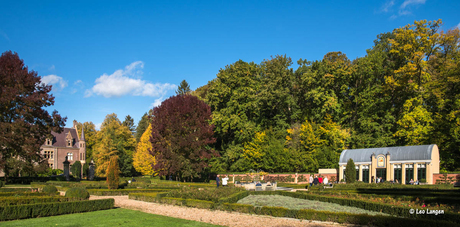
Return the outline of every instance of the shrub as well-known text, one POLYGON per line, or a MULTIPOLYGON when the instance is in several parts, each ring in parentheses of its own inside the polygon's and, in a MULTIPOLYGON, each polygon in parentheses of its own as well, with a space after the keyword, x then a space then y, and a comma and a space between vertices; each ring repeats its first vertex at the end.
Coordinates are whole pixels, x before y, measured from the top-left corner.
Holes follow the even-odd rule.
POLYGON ((80 161, 76 161, 71 167, 71 171, 74 176, 79 179, 81 178, 81 163, 80 161))
POLYGON ((79 199, 84 200, 88 199, 90 195, 89 194, 87 190, 83 188, 71 188, 67 190, 65 194, 65 197, 71 198, 75 198, 79 199))
POLYGON ((354 183, 356 179, 356 171, 354 161, 350 158, 347 163, 345 173, 345 179, 347 184, 350 183, 354 183))
POLYGON ((3 181, 0 181, 0 188, 3 187, 4 184, 3 181))
POLYGON ((118 188, 119 180, 119 174, 118 157, 116 156, 112 156, 111 155, 109 164, 107 168, 107 181, 108 189, 116 189, 118 188))
POLYGON ((49 194, 56 194, 57 190, 58 191, 56 187, 57 186, 51 185, 45 185, 42 190, 42 192, 49 194))

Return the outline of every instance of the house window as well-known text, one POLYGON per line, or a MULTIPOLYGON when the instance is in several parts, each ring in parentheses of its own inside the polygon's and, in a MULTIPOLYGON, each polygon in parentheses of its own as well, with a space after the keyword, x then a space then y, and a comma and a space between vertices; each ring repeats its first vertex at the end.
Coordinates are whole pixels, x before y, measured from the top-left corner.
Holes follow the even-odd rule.
POLYGON ((50 159, 54 159, 54 154, 53 156, 54 152, 55 151, 50 151, 49 158, 50 159))
POLYGON ((48 167, 53 168, 53 164, 52 163, 48 165, 50 166, 48 167))
POLYGON ((67 140, 67 146, 70 147, 71 145, 71 140, 67 140))
POLYGON ((69 153, 71 152, 67 153, 68 160, 73 160, 73 153, 69 153))

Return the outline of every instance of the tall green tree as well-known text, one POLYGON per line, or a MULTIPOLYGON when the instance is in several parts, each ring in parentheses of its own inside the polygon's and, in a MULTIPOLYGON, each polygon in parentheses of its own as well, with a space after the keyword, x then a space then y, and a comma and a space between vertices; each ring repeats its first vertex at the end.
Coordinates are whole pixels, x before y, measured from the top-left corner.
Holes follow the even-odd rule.
POLYGON ((242 158, 243 150, 243 143, 251 141, 255 132, 260 131, 256 123, 259 118, 258 98, 258 94, 260 87, 260 76, 261 70, 260 66, 254 63, 248 63, 240 60, 232 64, 227 66, 219 71, 216 78, 209 83, 209 88, 206 99, 207 99, 212 111, 212 124, 216 126, 214 130, 217 141, 215 147, 221 151, 221 157, 212 166, 220 166, 226 169, 239 170, 243 167, 245 163, 242 158))
POLYGON ((178 87, 178 89, 176 91, 176 95, 182 95, 189 94, 191 91, 189 84, 185 81, 187 80, 183 80, 178 87))
POLYGON ((97 141, 94 152, 94 157, 96 164, 96 173, 101 176, 106 176, 107 167, 112 156, 117 156, 119 164, 120 172, 120 176, 132 176, 137 174, 133 165, 133 155, 136 143, 131 131, 129 131, 128 127, 124 126, 117 117, 117 115, 113 113, 106 116, 106 117, 101 126, 101 130, 96 133, 97 141))
POLYGON ((7 161, 11 159, 20 159, 27 163, 40 162, 43 158, 40 154, 40 147, 51 133, 51 131, 62 132, 66 119, 61 117, 56 110, 50 115, 45 108, 54 105, 54 97, 50 94, 51 90, 51 85, 46 85, 41 82, 41 78, 35 71, 30 71, 18 54, 7 51, 0 56, 0 161, 0 168, 5 172, 5 176, 8 177, 10 167, 7 161))
POLYGON ((129 115, 128 114, 125 118, 125 119, 122 124, 123 125, 127 127, 128 127, 128 128, 132 133, 134 135, 136 131, 135 130, 136 128, 134 123, 134 119, 129 115))
POLYGON ((145 132, 149 125, 149 116, 146 112, 142 117, 137 126, 135 132, 136 130, 135 137, 138 144, 140 140, 144 132, 145 132))
POLYGON ((174 96, 164 101, 161 105, 153 109, 152 132, 150 139, 152 146, 150 152, 155 158, 154 171, 158 171, 160 176, 166 176, 173 175, 183 179, 192 179, 196 177, 208 167, 208 163, 211 158, 220 155, 208 146, 216 141, 213 137, 213 130, 214 126, 210 124, 211 118, 211 110, 208 105, 194 96, 190 95, 174 96))
POLYGON ((81 178, 82 166, 80 161, 76 161, 72 166, 71 164, 71 171, 73 176, 79 179, 81 178))
POLYGON ((353 159, 350 158, 347 162, 345 173, 345 177, 346 183, 354 183, 356 180, 356 172, 355 165, 353 159))

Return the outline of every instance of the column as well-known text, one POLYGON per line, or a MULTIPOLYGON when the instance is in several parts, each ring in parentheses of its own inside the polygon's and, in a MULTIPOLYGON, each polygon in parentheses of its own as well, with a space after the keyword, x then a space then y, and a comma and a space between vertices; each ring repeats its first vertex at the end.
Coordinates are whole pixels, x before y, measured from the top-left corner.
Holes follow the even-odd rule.
POLYGON ((392 173, 391 169, 392 171, 390 164, 390 158, 391 158, 389 153, 387 153, 386 156, 386 161, 385 165, 386 169, 386 177, 385 181, 387 181, 391 180, 391 171, 392 173))
POLYGON ((343 178, 343 167, 345 166, 341 165, 339 168, 339 177, 338 182, 340 182, 343 178))
MULTIPOLYGON (((376 175, 377 159, 376 161, 375 155, 374 153, 371 157, 370 173, 371 180, 373 175, 374 176, 374 180, 375 180, 377 176, 376 175)), ((372 182, 375 183, 375 182, 376 181, 372 182)))
POLYGON ((359 181, 363 181, 362 176, 363 178, 362 174, 363 176, 362 171, 362 164, 359 164, 359 181))
POLYGON ((431 163, 426 163, 426 169, 427 179, 426 179, 428 184, 434 184, 437 182, 433 182, 433 178, 432 167, 431 163))
POLYGON ((406 163, 402 163, 401 166, 402 175, 401 176, 401 184, 405 184, 406 182, 406 175, 405 177, 406 172, 405 174, 406 170, 405 172, 406 167, 406 163))
POLYGON ((414 169, 414 175, 413 173, 414 177, 413 175, 414 182, 418 180, 418 163, 414 163, 413 165, 414 165, 413 171, 414 169))
MULTIPOLYGON (((390 164, 389 168, 390 170, 390 180, 391 180, 395 181, 394 177, 395 179, 394 172, 394 164, 390 164)), ((387 175, 388 177, 388 174, 387 175)))

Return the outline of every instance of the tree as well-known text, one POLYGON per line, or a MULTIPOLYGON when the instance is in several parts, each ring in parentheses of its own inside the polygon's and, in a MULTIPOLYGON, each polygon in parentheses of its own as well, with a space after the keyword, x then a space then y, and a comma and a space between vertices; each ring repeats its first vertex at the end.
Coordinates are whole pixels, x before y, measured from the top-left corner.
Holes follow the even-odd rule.
POLYGON ((189 94, 191 91, 189 84, 185 81, 187 80, 183 80, 178 87, 178 89, 176 91, 176 95, 182 95, 189 94))
POLYGON ((115 156, 111 156, 110 159, 106 172, 107 172, 107 181, 108 189, 116 189, 118 188, 119 180, 119 171, 118 160, 118 156, 114 155, 115 156))
POLYGON ((153 148, 149 151, 155 158, 156 162, 153 167, 154 171, 158 171, 160 176, 174 175, 183 179, 198 177, 200 173, 208 166, 208 161, 219 154, 208 146, 216 141, 213 137, 213 130, 214 126, 210 124, 211 118, 211 110, 208 105, 194 96, 190 95, 181 95, 179 96, 174 96, 162 102, 161 105, 153 109, 152 132, 150 140, 153 148))
POLYGON ((148 151, 152 149, 152 145, 149 140, 152 133, 152 127, 149 125, 147 129, 142 136, 137 146, 136 152, 134 154, 133 160, 133 164, 136 170, 144 175, 152 175, 155 173, 152 167, 155 163, 155 157, 150 154, 148 151))
POLYGON ((356 171, 354 161, 350 158, 347 162, 345 173, 345 178, 347 183, 354 183, 356 179, 356 171))
POLYGON ((116 155, 118 158, 120 169, 120 174, 123 176, 129 176, 136 175, 136 172, 133 166, 133 155, 135 148, 135 140, 131 132, 127 127, 122 125, 116 114, 111 114, 107 115, 101 126, 101 130, 96 133, 97 141, 94 152, 94 157, 96 164, 96 172, 98 175, 105 176, 107 167, 110 160, 110 157, 116 155))
POLYGON ((81 128, 83 128, 86 144, 86 163, 88 163, 93 157, 93 152, 95 148, 96 140, 97 140, 96 135, 97 132, 95 124, 91 122, 84 122, 83 124, 78 122, 77 125, 78 130, 79 128, 79 133, 81 132, 81 128))
POLYGON ((28 163, 39 162, 43 158, 40 154, 40 147, 51 133, 51 131, 58 132, 62 132, 66 119, 61 117, 56 110, 51 115, 43 108, 54 105, 54 97, 50 94, 51 86, 41 83, 41 79, 36 72, 28 70, 28 67, 24 65, 23 60, 19 58, 18 54, 7 51, 2 54, 0 58, 0 163, 0 169, 3 169, 7 178, 9 174, 10 167, 6 161, 13 158, 21 160, 28 163))
POLYGON ((74 176, 79 179, 81 178, 81 172, 82 166, 80 161, 76 161, 71 167, 71 171, 74 176))
POLYGON ((125 119, 122 124, 127 127, 131 131, 134 136, 135 133, 135 128, 136 128, 134 123, 134 119, 129 115, 128 114, 125 118, 125 119))
POLYGON ((137 126, 135 132, 136 130, 135 137, 138 144, 143 134, 146 130, 148 127, 150 123, 149 122, 149 116, 146 112, 142 117, 137 126))

